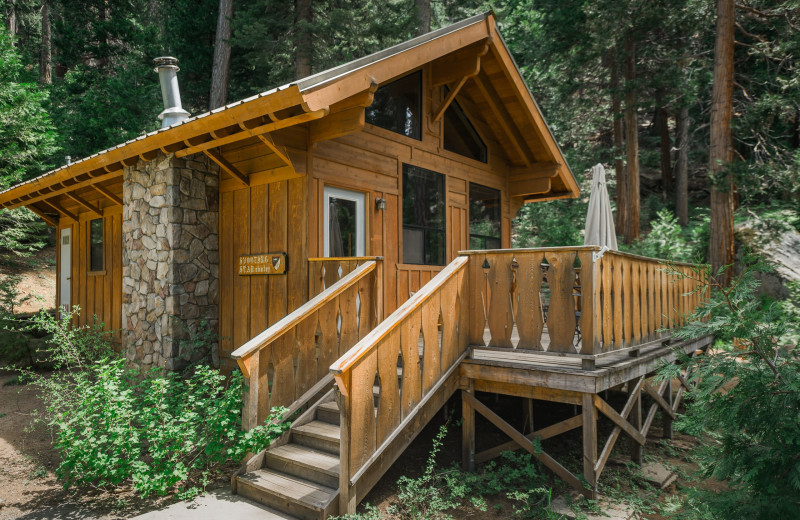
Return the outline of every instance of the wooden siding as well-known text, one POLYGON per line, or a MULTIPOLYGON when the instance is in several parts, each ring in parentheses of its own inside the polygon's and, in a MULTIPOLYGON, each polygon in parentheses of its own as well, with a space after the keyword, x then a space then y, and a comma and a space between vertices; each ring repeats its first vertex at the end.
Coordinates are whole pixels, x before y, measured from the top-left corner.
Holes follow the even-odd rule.
MULTIPOLYGON (((68 219, 62 219, 57 232, 59 239, 61 230, 71 228, 71 305, 80 307, 79 325, 91 323, 94 319, 104 324, 107 329, 119 331, 123 325, 121 308, 122 300, 122 213, 120 207, 105 207, 104 212, 104 271, 91 272, 89 264, 89 231, 90 221, 98 217, 90 212, 80 213, 78 222, 68 219)), ((56 304, 60 303, 61 273, 59 264, 57 271, 57 287, 56 304)), ((57 259, 60 264, 61 244, 57 239, 57 259)))
POLYGON ((220 357, 223 368, 233 368, 236 364, 229 359, 231 352, 305 302, 308 290, 306 216, 307 181, 303 176, 294 179, 221 193, 220 214, 220 357), (241 276, 236 273, 239 255, 286 251, 288 258, 287 275, 275 276, 260 275, 241 276))

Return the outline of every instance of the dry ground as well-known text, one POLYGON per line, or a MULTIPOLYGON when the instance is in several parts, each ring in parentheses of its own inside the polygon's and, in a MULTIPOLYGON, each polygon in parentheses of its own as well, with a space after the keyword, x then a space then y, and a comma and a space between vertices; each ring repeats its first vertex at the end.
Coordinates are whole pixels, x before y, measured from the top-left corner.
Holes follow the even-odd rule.
POLYGON ((56 249, 54 245, 44 249, 27 258, 13 259, 13 266, 0 261, 0 276, 16 274, 22 277, 19 288, 24 295, 31 296, 16 312, 25 314, 37 312, 42 309, 47 310, 55 308, 56 296, 56 249))

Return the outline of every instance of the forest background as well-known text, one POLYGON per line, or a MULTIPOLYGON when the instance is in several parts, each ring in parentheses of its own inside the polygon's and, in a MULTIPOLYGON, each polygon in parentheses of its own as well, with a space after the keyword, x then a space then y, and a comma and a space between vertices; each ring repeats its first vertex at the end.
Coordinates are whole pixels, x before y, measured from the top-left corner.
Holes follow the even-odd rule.
MULTIPOLYGON (((194 115, 364 55, 488 9, 496 12, 502 33, 573 170, 583 181, 584 199, 525 205, 515 223, 516 246, 551 246, 581 244, 588 189, 584 171, 599 161, 609 168, 609 184, 616 209, 617 230, 629 250, 666 259, 710 259, 717 266, 732 259, 733 214, 710 211, 712 198, 720 209, 734 208, 738 215, 756 214, 781 226, 800 227, 797 210, 800 200, 800 3, 763 0, 659 0, 381 0, 170 0, 4 0, 0 51, 0 189, 155 129, 162 102, 152 59, 165 54, 179 57, 183 106, 194 115), (727 152, 711 159, 714 111, 732 125, 727 152), (714 71, 732 78, 726 113, 714 108, 714 71), (718 48, 721 21, 730 31, 715 62, 715 36, 718 48)), ((0 225, 5 231, 0 246, 21 251, 41 244, 41 223, 25 211, 0 214, 0 225)))

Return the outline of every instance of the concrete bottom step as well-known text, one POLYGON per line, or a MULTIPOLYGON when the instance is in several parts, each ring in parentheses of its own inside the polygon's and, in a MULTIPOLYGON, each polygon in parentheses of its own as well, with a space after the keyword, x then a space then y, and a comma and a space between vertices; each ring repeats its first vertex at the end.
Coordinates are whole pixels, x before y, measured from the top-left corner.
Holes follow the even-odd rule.
POLYGON ((297 477, 284 474, 268 469, 260 469, 237 477, 237 493, 244 497, 304 520, 322 520, 328 516, 336 514, 338 509, 338 490, 331 488, 297 477))

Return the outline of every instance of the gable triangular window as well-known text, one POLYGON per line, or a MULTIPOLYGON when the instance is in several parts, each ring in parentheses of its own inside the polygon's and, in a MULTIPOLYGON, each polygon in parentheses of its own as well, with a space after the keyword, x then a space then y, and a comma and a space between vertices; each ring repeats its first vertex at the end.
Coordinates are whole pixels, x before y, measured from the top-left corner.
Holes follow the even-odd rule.
POLYGON ((487 147, 462 109, 456 101, 453 101, 444 113, 444 149, 472 159, 486 163, 487 161, 487 147))

